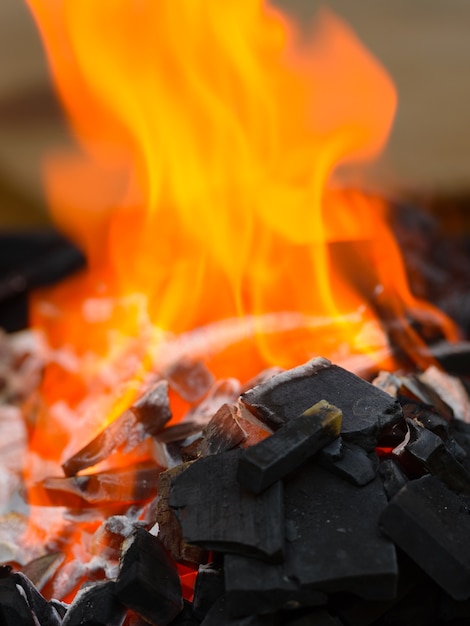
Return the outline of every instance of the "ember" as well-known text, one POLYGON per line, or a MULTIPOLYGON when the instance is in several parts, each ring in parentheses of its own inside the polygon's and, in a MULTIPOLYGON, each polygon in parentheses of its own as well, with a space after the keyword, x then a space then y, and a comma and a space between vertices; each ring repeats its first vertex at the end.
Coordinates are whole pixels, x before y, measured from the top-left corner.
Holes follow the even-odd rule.
POLYGON ((403 622, 403 606, 424 592, 433 607, 417 619, 468 616, 470 559, 462 538, 468 531, 470 476, 470 403, 464 382, 439 371, 426 340, 448 344, 459 336, 455 323, 430 303, 416 298, 407 284, 405 267, 389 225, 392 204, 359 191, 341 189, 338 166, 375 157, 386 139, 397 103, 394 88, 387 75, 340 20, 325 12, 307 43, 285 16, 261 0, 131 2, 115 0, 28 0, 41 32, 59 94, 80 144, 81 152, 48 159, 47 188, 57 225, 86 253, 87 267, 77 275, 32 295, 31 314, 37 345, 15 345, 15 339, 0 337, 0 365, 6 370, 0 428, 9 437, 4 459, 6 491, 1 539, 0 622, 8 624, 135 626, 236 624, 381 626, 403 622))

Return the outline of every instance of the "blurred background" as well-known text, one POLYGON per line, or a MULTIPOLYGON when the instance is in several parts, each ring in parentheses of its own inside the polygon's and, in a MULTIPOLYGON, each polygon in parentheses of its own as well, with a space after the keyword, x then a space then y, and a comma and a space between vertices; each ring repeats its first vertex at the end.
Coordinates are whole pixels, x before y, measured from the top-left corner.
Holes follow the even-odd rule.
MULTIPOLYGON (((388 3, 371 0, 331 0, 327 5, 351 25, 365 44, 389 71, 397 87, 399 99, 398 113, 388 146, 380 162, 367 170, 367 180, 372 186, 399 193, 454 195, 467 192, 470 169, 470 36, 470 2, 466 0, 413 0, 398 0, 388 3)), ((47 216, 41 182, 41 157, 48 148, 66 144, 70 140, 53 93, 39 39, 25 3, 21 0, 0 0, 0 229, 47 224, 47 216)), ((297 19, 307 28, 320 4, 314 0, 276 0, 276 4, 297 19)))

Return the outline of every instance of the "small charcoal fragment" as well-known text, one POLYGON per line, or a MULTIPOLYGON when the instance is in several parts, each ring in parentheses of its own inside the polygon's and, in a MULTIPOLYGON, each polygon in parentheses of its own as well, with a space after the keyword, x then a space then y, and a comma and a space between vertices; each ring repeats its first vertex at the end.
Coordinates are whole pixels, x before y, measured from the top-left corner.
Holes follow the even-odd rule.
POLYGON ((158 490, 159 496, 156 508, 156 521, 159 525, 159 538, 176 562, 185 562, 198 564, 204 561, 207 553, 203 548, 194 545, 190 545, 184 540, 182 529, 177 517, 169 504, 169 496, 172 486, 179 475, 190 467, 189 462, 170 469, 160 474, 158 485, 158 490))
POLYGON ((249 410, 275 430, 285 423, 301 414, 322 398, 342 410, 343 416, 341 433, 344 439, 362 446, 369 450, 373 450, 378 435, 382 429, 399 421, 402 413, 399 403, 386 393, 353 374, 323 358, 316 358, 303 365, 277 375, 243 394, 241 398, 249 410))
POLYGON ((275 482, 294 470, 325 445, 340 435, 342 411, 322 400, 308 409, 301 415, 289 421, 272 435, 254 446, 247 449, 241 454, 237 475, 238 481, 247 489, 258 494, 275 482))
POLYGON ((336 460, 332 460, 326 455, 322 455, 323 449, 318 456, 318 463, 333 473, 350 482, 358 486, 365 485, 373 480, 376 476, 375 466, 370 457, 362 447, 344 442, 342 448, 342 457, 336 460))
POLYGON ((216 454, 233 448, 239 445, 246 437, 236 418, 236 406, 228 404, 223 404, 204 429, 203 436, 199 451, 201 456, 206 456, 210 454, 216 454))
POLYGON ((243 403, 239 401, 237 407, 237 420, 240 426, 243 430, 246 436, 246 437, 239 447, 246 448, 255 445, 273 433, 272 429, 270 428, 249 411, 243 403))
POLYGON ((223 571, 214 564, 200 565, 197 576, 194 589, 193 607, 195 617, 202 620, 215 601, 224 594, 224 580, 223 571))
POLYGON ((319 460, 321 458, 328 462, 333 462, 341 459, 342 455, 343 442, 341 437, 337 437, 330 443, 325 446, 319 451, 318 456, 319 460))
POLYGON ((434 580, 456 600, 465 600, 470 598, 470 547, 467 539, 470 533, 470 516, 461 499, 447 488, 441 480, 428 474, 420 479, 409 481, 391 501, 381 516, 380 523, 382 530, 434 580))
POLYGON ((35 626, 35 622, 31 611, 24 596, 20 592, 16 586, 16 582, 13 577, 0 578, 0 624, 3 626, 35 626))
POLYGON ((301 607, 322 605, 326 603, 327 597, 324 593, 310 588, 303 588, 299 582, 286 571, 283 564, 273 564, 264 562, 258 559, 236 555, 226 554, 224 560, 224 567, 227 603, 231 614, 237 616, 247 616, 252 614, 276 611, 301 607))
POLYGON ((162 430, 165 425, 171 418, 171 412, 168 395, 168 385, 167 381, 161 380, 139 398, 130 408, 147 434, 154 435, 162 430))
POLYGON ((410 440, 405 446, 405 451, 416 461, 420 463, 432 474, 439 477, 450 489, 462 494, 470 495, 470 473, 452 455, 439 437, 430 431, 419 426, 413 420, 406 420, 410 430, 410 440))
POLYGON ((379 473, 382 479, 385 491, 389 500, 395 496, 399 492, 401 488, 405 486, 408 481, 408 479, 399 466, 393 459, 384 459, 379 466, 379 473))
POLYGON ((183 607, 182 593, 180 579, 174 564, 166 552, 162 544, 157 538, 141 528, 137 528, 132 538, 127 539, 122 558, 120 571, 116 584, 116 595, 121 603, 132 610, 152 624, 163 626, 170 623, 181 611, 183 607))
POLYGON ((92 584, 78 591, 72 603, 67 612, 63 622, 63 626, 120 626, 123 622, 126 612, 125 607, 117 601, 115 590, 116 583, 113 581, 101 581, 92 584))
POLYGON ((171 366, 165 370, 164 374, 172 388, 185 400, 189 402, 195 402, 201 399, 207 393, 214 382, 214 377, 201 360, 192 360, 188 358, 184 358, 179 360, 171 366))
POLYGON ((282 559, 284 542, 282 521, 282 484, 278 482, 273 484, 260 495, 256 496, 241 487, 236 478, 237 471, 241 450, 233 450, 227 452, 198 459, 189 466, 175 481, 171 490, 169 501, 182 526, 185 541, 203 546, 208 549, 253 555, 272 560, 282 559))

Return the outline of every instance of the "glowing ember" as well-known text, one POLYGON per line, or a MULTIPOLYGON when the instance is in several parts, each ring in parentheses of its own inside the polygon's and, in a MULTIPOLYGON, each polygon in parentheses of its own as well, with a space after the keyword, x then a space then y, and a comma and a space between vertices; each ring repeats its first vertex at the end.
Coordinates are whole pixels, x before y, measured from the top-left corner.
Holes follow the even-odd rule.
MULTIPOLYGON (((233 375, 244 381, 267 366, 293 367, 320 353, 340 363, 361 354, 383 366, 393 366, 387 331, 401 348, 416 354, 421 341, 406 320, 429 319, 451 338, 454 328, 442 315, 410 294, 399 252, 386 224, 388 207, 380 200, 334 187, 331 176, 339 164, 371 158, 381 149, 390 129, 396 104, 395 89, 384 71, 340 20, 324 12, 308 42, 302 40, 292 23, 261 0, 134 2, 123 0, 27 0, 40 28, 58 91, 81 149, 75 154, 50 156, 46 166, 47 189, 55 222, 87 252, 89 270, 55 288, 35 294, 32 305, 32 324, 44 332, 51 352, 42 387, 43 408, 31 437, 30 479, 36 481, 60 471, 61 462, 92 439, 132 404, 144 383, 186 354, 203 358, 217 378, 233 375)), ((182 403, 172 410, 176 422, 189 405, 182 403)))

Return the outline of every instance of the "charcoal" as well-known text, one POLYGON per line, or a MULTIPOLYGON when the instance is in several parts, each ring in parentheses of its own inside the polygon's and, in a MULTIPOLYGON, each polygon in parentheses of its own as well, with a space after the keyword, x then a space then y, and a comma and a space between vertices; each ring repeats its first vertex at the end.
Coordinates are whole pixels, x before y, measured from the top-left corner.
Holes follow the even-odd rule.
POLYGON ((343 444, 342 437, 338 436, 333 441, 326 445, 319 451, 317 457, 319 461, 321 459, 327 462, 333 462, 338 460, 342 458, 343 444))
POLYGON ((247 489, 258 495, 265 489, 294 470, 325 445, 340 435, 342 413, 337 408, 322 400, 308 409, 301 415, 289 421, 272 435, 254 446, 247 449, 241 454, 237 475, 238 481, 247 489))
POLYGON ((364 485, 372 481, 376 476, 376 472, 374 464, 365 450, 359 446, 345 442, 342 447, 342 457, 336 460, 332 460, 326 455, 318 455, 318 463, 333 473, 350 482, 358 486, 364 485))
POLYGON ((201 456, 205 456, 211 454, 216 454, 223 451, 232 449, 240 444, 246 437, 236 418, 236 406, 228 404, 223 404, 204 429, 203 434, 203 439, 199 451, 201 456))
POLYGON ((444 442, 444 444, 449 453, 458 461, 462 464, 467 458, 467 453, 465 450, 457 441, 453 436, 449 436, 444 442))
POLYGON ((285 485, 286 550, 285 571, 290 578, 294 578, 304 587, 314 588, 326 592, 347 591, 372 600, 387 600, 394 597, 397 579, 397 565, 395 549, 392 543, 379 533, 378 520, 387 503, 381 480, 376 478, 365 486, 358 487, 337 477, 316 464, 307 462, 285 485))
POLYGON ((196 402, 205 396, 214 382, 214 377, 201 360, 192 360, 188 358, 182 358, 165 370, 164 374, 170 386, 185 400, 189 402, 196 402))
POLYGON ((433 390, 446 405, 450 407, 454 417, 470 423, 470 400, 463 384, 458 378, 451 376, 440 370, 435 366, 429 366, 419 377, 420 381, 433 390))
POLYGON ((3 626, 35 626, 35 622, 31 611, 24 596, 20 592, 17 587, 15 579, 11 576, 0 579, 0 624, 3 626))
POLYGON ((179 615, 175 619, 170 622, 169 626, 199 626, 200 621, 195 618, 194 615, 192 603, 184 599, 183 604, 183 609, 179 615))
POLYGON ((127 544, 123 551, 120 571, 116 583, 116 596, 120 602, 152 624, 163 626, 170 623, 182 610, 183 604, 181 585, 176 568, 159 540, 142 528, 137 528, 131 539, 125 539, 127 544))
POLYGON ((399 421, 402 413, 399 403, 386 393, 362 379, 323 358, 316 358, 303 365, 273 377, 242 395, 241 400, 249 410, 275 430, 291 419, 297 417, 322 398, 342 410, 343 416, 341 433, 344 439, 362 446, 371 451, 374 447, 378 435, 382 429, 399 421))
POLYGON ((33 560, 28 563, 22 568, 22 572, 34 585, 39 592, 54 575, 63 562, 65 557, 63 553, 56 553, 44 555, 33 560))
POLYGON ((382 514, 380 520, 381 529, 438 584, 456 600, 467 600, 470 596, 470 547, 467 539, 470 532, 470 515, 459 497, 447 488, 441 480, 430 474, 418 479, 409 481, 390 502, 382 514))
POLYGON ((167 381, 162 380, 157 382, 154 386, 140 397, 130 408, 136 417, 139 424, 143 426, 145 433, 150 435, 154 435, 161 431, 165 425, 172 417, 168 395, 168 385, 167 381))
POLYGON ((133 532, 135 528, 135 524, 127 515, 114 515, 105 519, 93 536, 91 549, 94 554, 98 553, 106 558, 118 561, 122 544, 125 538, 133 532))
POLYGON ((237 409, 237 421, 244 432, 246 437, 240 445, 240 447, 245 448, 255 445, 267 437, 273 434, 273 430, 252 414, 242 402, 238 402, 237 409))
POLYGON ((282 486, 280 482, 274 484, 257 497, 241 487, 236 478, 241 451, 237 449, 201 458, 194 462, 175 480, 170 493, 169 504, 175 512, 183 528, 183 535, 186 542, 200 545, 208 549, 256 555, 272 560, 282 559, 284 541, 282 525, 278 522, 282 519, 282 486))
POLYGON ((298 580, 286 571, 283 564, 266 563, 258 559, 236 555, 226 554, 224 560, 224 567, 227 603, 231 614, 240 617, 258 613, 273 612, 285 609, 294 609, 299 607, 323 605, 327 600, 327 596, 320 591, 302 587, 298 580))
POLYGON ((57 492, 77 496, 87 503, 93 504, 111 502, 135 502, 147 500, 156 495, 158 477, 163 469, 152 462, 148 462, 129 467, 120 468, 99 473, 68 477, 50 477, 43 480, 41 484, 48 493, 57 492))
POLYGON ((200 423, 196 421, 189 420, 175 424, 164 429, 155 436, 156 440, 162 443, 167 444, 175 442, 181 442, 192 436, 196 435, 202 431, 202 427, 200 423))
POLYGON ((449 432, 449 422, 436 412, 430 405, 426 405, 401 396, 399 399, 403 409, 404 417, 417 421, 418 423, 443 439, 447 439, 449 432))
POLYGON ((286 626, 342 626, 341 620, 333 615, 325 609, 319 608, 304 614, 305 615, 298 616, 291 619, 287 619, 282 623, 286 626))
POLYGON ((226 599, 223 595, 213 605, 201 623, 201 626, 281 626, 277 616, 271 615, 258 615, 254 614, 246 617, 235 617, 231 615, 226 599))
POLYGON ((193 437, 188 438, 190 443, 184 442, 184 445, 181 445, 179 451, 181 458, 181 463, 185 463, 196 460, 201 454, 200 449, 203 442, 203 438, 202 433, 199 433, 193 437))
POLYGON ((400 390, 400 395, 406 396, 414 400, 433 407, 437 412, 440 415, 448 421, 455 417, 452 409, 431 386, 426 385, 419 377, 413 375, 409 375, 401 378, 402 386, 400 390))
POLYGON ((63 626, 121 626, 125 618, 126 610, 123 605, 118 602, 115 592, 116 583, 113 581, 102 581, 92 584, 80 590, 76 595, 66 614, 63 622, 63 626))
POLYGON ((208 564, 204 564, 199 566, 198 574, 196 580, 194 590, 193 606, 194 614, 197 619, 202 620, 215 601, 224 594, 224 579, 222 570, 212 563, 208 564))
POLYGON ((437 476, 451 489, 459 493, 470 495, 470 473, 450 453, 440 438, 430 431, 419 426, 410 419, 407 423, 410 429, 410 440, 405 446, 405 451, 416 461, 420 463, 432 474, 437 476))
POLYGON ((222 404, 226 403, 230 404, 236 401, 240 393, 240 382, 234 378, 228 378, 216 381, 212 386, 208 393, 201 402, 191 408, 185 416, 183 421, 193 421, 197 423, 201 426, 205 426, 219 409, 222 404))
POLYGON ((262 383, 276 375, 281 373, 286 370, 282 368, 277 366, 273 366, 263 370, 245 383, 243 385, 241 388, 241 393, 243 393, 262 383))
POLYGON ((12 576, 16 584, 22 588, 26 597, 30 609, 41 625, 42 626, 60 626, 61 622, 57 613, 53 607, 46 600, 36 588, 34 584, 22 573, 18 572, 12 576))
POLYGON ((178 476, 187 469, 191 465, 187 463, 168 470, 160 474, 158 485, 158 489, 159 497, 156 508, 156 520, 159 525, 159 538, 172 557, 176 562, 199 564, 205 560, 207 553, 203 548, 189 544, 184 540, 181 526, 174 512, 169 505, 169 497, 172 486, 178 476))
POLYGON ((382 479, 385 491, 389 500, 395 496, 399 492, 401 488, 405 486, 408 481, 408 479, 399 466, 393 459, 384 459, 380 465, 379 469, 379 473, 382 479))
POLYGON ((69 605, 61 601, 54 599, 50 599, 49 603, 51 607, 57 614, 62 621, 67 611, 69 607, 69 605))

